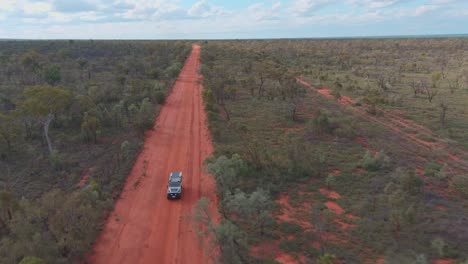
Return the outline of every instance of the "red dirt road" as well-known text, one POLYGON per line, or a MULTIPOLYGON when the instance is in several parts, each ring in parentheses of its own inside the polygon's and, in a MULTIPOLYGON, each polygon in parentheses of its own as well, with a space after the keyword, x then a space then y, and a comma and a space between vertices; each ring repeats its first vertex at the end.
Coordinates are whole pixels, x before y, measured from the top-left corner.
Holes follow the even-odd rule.
POLYGON ((214 183, 211 177, 205 174, 202 167, 204 159, 212 153, 212 147, 206 123, 206 116, 202 106, 201 85, 196 82, 200 77, 197 72, 199 64, 200 47, 195 45, 160 113, 153 130, 149 131, 145 140, 145 145, 128 177, 120 199, 116 204, 114 211, 107 220, 105 227, 94 246, 94 250, 88 260, 95 264, 140 263, 190 263, 194 264, 210 262, 204 255, 192 226, 185 218, 199 198, 205 196, 211 201, 215 201, 214 183), (166 196, 166 189, 169 173, 176 170, 182 171, 184 176, 183 182, 184 190, 182 199, 177 201, 167 201, 166 196))

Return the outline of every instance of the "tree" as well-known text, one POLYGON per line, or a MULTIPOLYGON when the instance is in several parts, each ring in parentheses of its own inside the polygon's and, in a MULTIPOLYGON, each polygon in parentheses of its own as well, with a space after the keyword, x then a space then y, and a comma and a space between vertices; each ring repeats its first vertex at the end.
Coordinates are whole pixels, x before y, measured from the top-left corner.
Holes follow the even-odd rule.
POLYGON ((241 191, 237 191, 234 195, 230 195, 226 196, 225 201, 226 207, 229 212, 234 214, 238 216, 243 225, 248 226, 254 232, 256 231, 260 233, 260 235, 264 235, 266 225, 271 218, 271 212, 274 206, 274 204, 271 199, 268 193, 262 189, 258 189, 249 195, 241 191))
POLYGON ((330 174, 326 177, 326 181, 327 189, 330 189, 330 185, 331 187, 336 181, 336 176, 332 174, 330 174))
POLYGON ((47 83, 51 85, 56 85, 61 79, 60 67, 57 65, 51 65, 44 69, 44 78, 47 83))
POLYGON ((78 60, 77 58, 77 64, 78 64, 81 71, 80 78, 83 82, 84 76, 84 71, 85 69, 88 65, 88 60, 87 60, 83 58, 79 58, 78 60))
POLYGON ((217 190, 220 200, 224 200, 225 194, 233 191, 235 187, 238 183, 238 179, 240 175, 244 174, 247 170, 247 166, 238 154, 233 154, 230 159, 225 156, 221 156, 215 160, 209 162, 207 168, 210 173, 214 175, 217 185, 217 190))
POLYGON ((443 128, 444 126, 445 128, 446 122, 446 113, 449 108, 447 104, 445 102, 441 102, 439 106, 440 108, 440 122, 443 128))
POLYGON ((12 152, 11 151, 13 142, 14 142, 18 135, 20 130, 19 125, 17 121, 13 116, 0 113, 0 141, 2 141, 6 144, 8 153, 12 152))
POLYGON ((417 97, 418 94, 423 94, 425 91, 422 87, 420 83, 418 83, 414 80, 413 79, 410 83, 410 87, 412 88, 413 92, 413 97, 417 97))
POLYGON ((219 246, 220 251, 221 255, 221 263, 234 264, 248 263, 251 261, 248 261, 249 250, 247 242, 245 238, 245 234, 234 224, 228 220, 224 220, 217 226, 216 231, 216 240, 219 246))
POLYGON ((420 83, 420 85, 425 92, 427 98, 430 104, 432 102, 433 98, 437 95, 439 91, 438 86, 439 88, 439 82, 441 78, 441 74, 439 73, 434 73, 431 77, 431 85, 428 85, 426 81, 425 80, 421 80, 420 83))
POLYGON ((32 83, 37 83, 38 72, 39 73, 40 73, 42 56, 37 52, 33 50, 30 50, 20 56, 21 65, 23 66, 23 80, 25 80, 29 76, 27 75, 32 76, 32 83))
POLYGON ((0 231, 4 228, 6 227, 7 223, 11 221, 13 217, 13 214, 16 209, 18 209, 18 204, 11 193, 11 192, 6 191, 2 190, 4 191, 0 191, 0 231))
POLYGON ((202 246, 207 254, 211 256, 215 259, 219 257, 216 253, 216 248, 217 244, 216 237, 216 226, 214 220, 213 210, 210 209, 208 199, 204 197, 200 198, 192 209, 190 217, 191 222, 193 226, 193 229, 197 231, 197 235, 199 239, 199 242, 202 246))
POLYGON ((320 204, 316 204, 313 209, 312 212, 312 216, 311 221, 313 224, 315 228, 315 232, 317 235, 318 241, 320 245, 320 254, 324 256, 326 249, 327 238, 328 237, 323 234, 328 230, 330 222, 332 221, 333 217, 329 210, 324 207, 324 206, 320 204))
POLYGON ((49 135, 49 129, 51 122, 55 119, 56 115, 62 111, 70 104, 72 95, 70 91, 62 88, 47 86, 35 86, 27 88, 23 93, 24 101, 20 103, 20 108, 25 115, 29 115, 35 117, 43 127, 44 135, 47 142, 48 148, 50 155, 53 155, 53 150, 51 141, 49 135))
POLYGON ((313 119, 312 124, 312 128, 315 133, 320 136, 321 135, 322 135, 325 133, 331 133, 330 122, 327 114, 319 110, 319 111, 316 117, 313 119))
POLYGON ((91 138, 95 144, 97 141, 97 131, 98 131, 100 127, 100 123, 98 119, 94 116, 86 112, 83 118, 83 120, 81 126, 82 131, 84 134, 87 141, 88 139, 88 142, 91 138))
POLYGON ((214 221, 214 211, 210 208, 208 200, 204 197, 202 197, 193 208, 190 217, 194 231, 196 229, 199 241, 204 249, 205 254, 212 258, 214 263, 224 263, 228 264, 233 263, 250 263, 247 261, 249 249, 245 237, 247 236, 237 226, 228 220, 222 220, 217 226, 214 221))
POLYGON ((461 77, 459 76, 458 76, 453 79, 454 80, 450 79, 448 80, 449 86, 449 88, 452 95, 456 90, 460 90, 462 87, 461 77))
POLYGON ((135 113, 135 127, 137 131, 143 133, 148 129, 149 129, 153 126, 154 122, 153 117, 154 119, 154 108, 149 99, 144 97, 138 109, 135 105, 135 109, 130 111, 136 112, 135 113))

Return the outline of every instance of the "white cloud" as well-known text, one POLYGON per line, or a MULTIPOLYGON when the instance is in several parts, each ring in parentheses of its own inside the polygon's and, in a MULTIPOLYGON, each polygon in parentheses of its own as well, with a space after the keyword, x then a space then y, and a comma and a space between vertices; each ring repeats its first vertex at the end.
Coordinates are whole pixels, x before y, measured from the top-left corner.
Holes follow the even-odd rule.
POLYGON ((320 9, 337 1, 335 0, 294 0, 289 8, 289 12, 296 16, 309 16, 320 9))
POLYGON ((192 7, 188 10, 187 14, 190 16, 195 17, 205 18, 224 14, 224 12, 222 8, 213 6, 209 4, 204 0, 201 0, 192 5, 192 7))
POLYGON ((30 2, 32 3, 28 3, 22 6, 22 9, 25 14, 30 15, 39 14, 48 12, 52 10, 52 6, 50 3, 44 2, 30 2))
POLYGON ((279 13, 281 5, 281 3, 279 2, 275 2, 271 7, 267 7, 262 3, 256 3, 251 5, 247 8, 247 12, 249 16, 253 17, 256 20, 272 20, 279 19, 281 14, 279 13))
POLYGON ((0 10, 10 12, 14 10, 15 10, 17 1, 15 0, 1 0, 0 3, 0 10))
POLYGON ((406 8, 400 9, 390 13, 389 15, 393 17, 403 18, 406 17, 417 17, 425 15, 430 12, 437 10, 441 8, 441 6, 433 5, 422 5, 414 8, 406 8))
MULTIPOLYGON (((364 7, 368 9, 380 9, 385 8, 392 7, 405 2, 405 0, 346 0, 349 4, 361 7, 364 7)), ((406 0, 406 2, 409 2, 413 0, 411 0, 406 0)))
POLYGON ((364 33, 367 26, 378 22, 409 21, 416 29, 425 25, 414 23, 415 19, 429 21, 435 21, 429 17, 450 19, 456 17, 460 20, 468 15, 466 0, 423 0, 423 4, 416 5, 420 1, 414 0, 294 0, 276 2, 270 0, 262 2, 249 1, 250 5, 238 10, 228 10, 221 6, 212 5, 212 0, 192 0, 192 6, 183 5, 181 0, 168 1, 164 0, 0 0, 0 19, 2 24, 9 24, 9 27, 0 27, 7 37, 50 38, 119 38, 141 38, 214 37, 220 37, 229 35, 254 37, 271 36, 285 37, 298 33, 301 28, 311 36, 318 31, 327 32, 326 27, 351 29, 361 27, 364 33), (412 1, 411 5, 405 4, 412 1))
POLYGON ((162 20, 166 19, 170 20, 180 18, 186 16, 186 11, 177 5, 173 3, 165 1, 155 0, 157 1, 142 0, 132 1, 127 0, 118 3, 128 5, 126 11, 120 13, 116 13, 115 15, 122 18, 134 20, 162 20))

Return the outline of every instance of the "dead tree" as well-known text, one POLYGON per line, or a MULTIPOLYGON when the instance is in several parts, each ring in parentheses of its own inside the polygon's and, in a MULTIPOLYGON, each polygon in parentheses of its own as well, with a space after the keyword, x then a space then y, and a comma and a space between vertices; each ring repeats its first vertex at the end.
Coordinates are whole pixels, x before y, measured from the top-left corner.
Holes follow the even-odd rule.
POLYGON ((442 127, 445 127, 446 123, 446 113, 448 109, 448 105, 444 102, 441 102, 439 106, 440 106, 440 111, 441 109, 440 116, 440 120, 442 127))
POLYGON ((434 97, 438 94, 439 90, 438 90, 436 85, 428 85, 428 83, 426 81, 422 80, 419 84, 421 88, 424 92, 429 102, 430 103, 431 103, 434 97))

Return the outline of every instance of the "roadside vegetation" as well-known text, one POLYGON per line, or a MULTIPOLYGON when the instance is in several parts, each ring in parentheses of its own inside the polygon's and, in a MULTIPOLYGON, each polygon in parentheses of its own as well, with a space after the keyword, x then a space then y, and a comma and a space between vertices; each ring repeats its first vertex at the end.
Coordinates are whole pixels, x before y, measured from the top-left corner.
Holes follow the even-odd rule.
POLYGON ((212 241, 207 246, 214 258, 224 263, 278 263, 290 261, 300 263, 332 263, 339 261, 350 263, 425 263, 442 259, 461 262, 467 259, 468 246, 466 195, 466 172, 464 150, 468 141, 465 132, 468 118, 465 110, 468 93, 465 72, 468 66, 466 54, 459 52, 468 46, 467 39, 437 39, 389 40, 292 40, 270 41, 208 41, 202 47, 203 98, 215 147, 214 155, 207 162, 207 169, 216 178, 221 221, 214 221, 206 202, 202 199, 193 212, 195 222, 212 241), (404 117, 426 126, 434 132, 432 140, 445 142, 444 149, 437 149, 422 143, 396 129, 391 129, 376 117, 389 111, 400 110, 404 117), (414 97, 408 81, 413 80, 439 92, 430 99, 427 90, 414 97), (356 111, 353 104, 342 104, 341 96, 353 96, 362 104, 370 105, 374 111, 356 111), (453 147, 458 149, 461 162, 447 162, 447 156, 453 147), (443 78, 438 60, 441 56, 446 58, 443 78), (449 83, 458 78, 459 86, 451 93, 449 83), (295 81, 300 76, 312 85, 308 87, 295 81), (323 86, 332 87, 326 96, 318 92, 323 86), (439 99, 451 106, 444 111, 439 99), (390 79, 379 80, 381 75, 391 75, 390 79))
POLYGON ((0 41, 0 263, 70 263, 80 260, 89 250, 114 202, 118 197, 127 175, 143 143, 144 131, 151 128, 161 106, 191 49, 188 42, 140 41, 71 41, 0 41))

